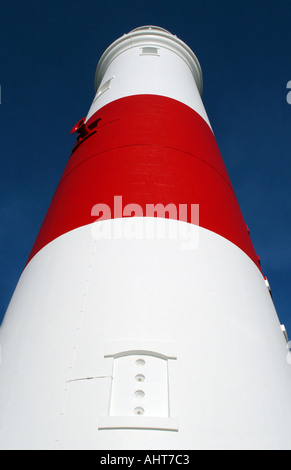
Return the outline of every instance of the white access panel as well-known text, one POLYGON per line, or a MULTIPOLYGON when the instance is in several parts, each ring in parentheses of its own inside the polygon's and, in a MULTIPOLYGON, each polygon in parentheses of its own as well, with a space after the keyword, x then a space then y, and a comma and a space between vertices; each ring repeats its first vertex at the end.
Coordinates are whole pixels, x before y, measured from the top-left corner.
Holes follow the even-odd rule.
POLYGON ((139 354, 140 355, 128 355, 114 359, 111 397, 110 416, 140 416, 169 417, 168 371, 167 360, 159 357, 139 354))

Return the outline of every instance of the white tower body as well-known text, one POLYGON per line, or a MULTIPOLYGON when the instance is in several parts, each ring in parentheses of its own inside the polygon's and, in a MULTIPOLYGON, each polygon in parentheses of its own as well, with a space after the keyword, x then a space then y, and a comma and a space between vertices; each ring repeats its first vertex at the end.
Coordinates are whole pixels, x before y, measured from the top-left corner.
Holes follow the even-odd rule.
POLYGON ((215 140, 201 99, 202 79, 200 66, 192 51, 180 40, 162 28, 144 27, 125 35, 110 46, 99 61, 96 77, 96 95, 84 125, 79 126, 80 137, 70 159, 34 248, 17 286, 0 330, 1 356, 0 377, 0 449, 291 449, 291 370, 287 361, 288 347, 269 291, 257 260, 222 162, 210 159, 215 140), (174 212, 178 204, 192 204, 192 218, 174 212), (145 204, 170 204, 167 217, 161 206, 145 214, 145 204))

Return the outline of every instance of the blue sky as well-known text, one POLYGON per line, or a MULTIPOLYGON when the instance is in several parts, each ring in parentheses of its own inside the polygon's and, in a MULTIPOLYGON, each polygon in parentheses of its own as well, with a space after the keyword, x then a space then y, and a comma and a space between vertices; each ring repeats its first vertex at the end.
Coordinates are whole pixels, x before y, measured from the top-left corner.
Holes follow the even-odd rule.
POLYGON ((35 0, 12 1, 2 0, 0 8, 0 74, 1 96, 0 114, 1 126, 0 217, 0 322, 4 314, 70 154, 75 138, 70 135, 71 128, 80 118, 86 115, 94 95, 93 83, 96 65, 105 48, 120 36, 141 25, 152 24, 166 28, 183 40, 193 49, 201 64, 204 78, 203 100, 256 250, 261 259, 262 267, 271 285, 275 305, 281 322, 285 324, 291 337, 291 249, 290 244, 291 222, 290 218, 291 134, 291 105, 287 103, 287 83, 291 78, 291 3, 287 0, 267 1, 176 1, 130 0, 105 2, 68 0, 39 2, 35 0))

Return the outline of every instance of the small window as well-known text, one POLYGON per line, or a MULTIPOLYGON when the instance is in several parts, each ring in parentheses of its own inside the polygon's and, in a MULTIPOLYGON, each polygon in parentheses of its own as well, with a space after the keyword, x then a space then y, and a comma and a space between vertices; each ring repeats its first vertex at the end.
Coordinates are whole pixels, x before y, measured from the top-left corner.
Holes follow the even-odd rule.
POLYGON ((158 55, 158 48, 154 47, 146 46, 148 47, 145 47, 141 48, 141 54, 139 55, 158 55))
POLYGON ((111 84, 112 80, 116 77, 112 77, 112 78, 108 80, 101 86, 99 88, 97 92, 95 97, 94 102, 103 94, 111 88, 111 84))

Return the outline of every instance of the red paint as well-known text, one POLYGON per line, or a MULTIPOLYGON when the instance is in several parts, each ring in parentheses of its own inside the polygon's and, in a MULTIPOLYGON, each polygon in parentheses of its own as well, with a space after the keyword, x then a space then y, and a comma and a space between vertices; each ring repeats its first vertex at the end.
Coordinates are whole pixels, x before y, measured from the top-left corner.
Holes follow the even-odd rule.
POLYGON ((103 107, 88 121, 87 126, 99 119, 97 130, 76 147, 70 158, 30 255, 29 260, 47 244, 61 235, 74 229, 94 222, 97 218, 91 216, 91 208, 98 203, 109 204, 113 217, 113 206, 114 196, 122 196, 124 206, 130 203, 140 204, 145 214, 146 204, 188 204, 199 204, 199 225, 224 237, 238 246, 260 267, 234 192, 212 131, 200 115, 185 105, 173 99, 154 95, 136 95, 116 100, 103 107))

